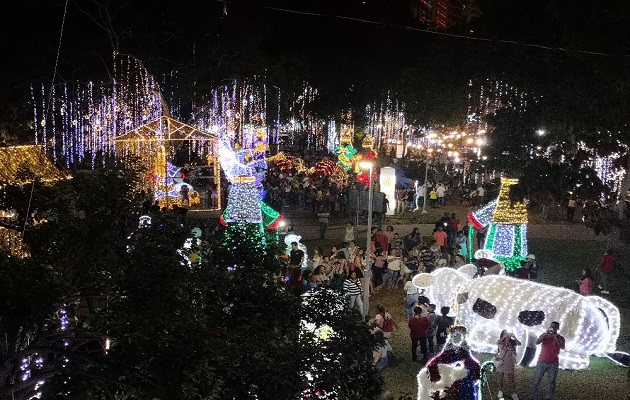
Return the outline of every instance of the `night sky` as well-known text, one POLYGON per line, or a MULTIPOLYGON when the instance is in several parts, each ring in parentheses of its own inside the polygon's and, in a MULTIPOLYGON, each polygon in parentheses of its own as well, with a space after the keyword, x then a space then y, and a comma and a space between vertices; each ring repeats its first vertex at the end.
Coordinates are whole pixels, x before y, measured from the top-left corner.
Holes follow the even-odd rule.
MULTIPOLYGON (((412 19, 408 11, 408 0, 347 0, 337 1, 235 0, 227 4, 227 16, 223 15, 223 3, 214 1, 118 0, 97 0, 115 15, 112 25, 117 34, 120 52, 136 55, 155 75, 179 69, 210 88, 225 79, 264 73, 265 69, 282 76, 296 76, 310 82, 338 100, 353 86, 369 94, 396 87, 404 70, 416 67, 431 84, 461 84, 469 79, 502 76, 514 80, 535 78, 544 85, 549 74, 558 72, 557 65, 566 64, 566 68, 590 70, 594 64, 602 63, 626 68, 630 35, 630 4, 625 1, 526 1, 488 0, 468 1, 469 7, 476 3, 481 14, 470 23, 459 23, 447 32, 467 36, 606 53, 612 56, 596 56, 489 41, 443 36, 406 28, 426 29, 421 23, 412 19), (323 14, 327 16, 302 15, 270 9, 274 7, 323 14), (352 21, 331 16, 342 16, 368 20, 372 23, 352 21)), ((4 6, 5 21, 0 28, 0 45, 5 56, 0 66, 0 103, 10 103, 27 99, 30 82, 51 82, 65 0, 22 0, 4 6)), ((113 49, 109 36, 93 19, 99 19, 96 0, 69 0, 56 82, 68 81, 107 80, 113 49)))

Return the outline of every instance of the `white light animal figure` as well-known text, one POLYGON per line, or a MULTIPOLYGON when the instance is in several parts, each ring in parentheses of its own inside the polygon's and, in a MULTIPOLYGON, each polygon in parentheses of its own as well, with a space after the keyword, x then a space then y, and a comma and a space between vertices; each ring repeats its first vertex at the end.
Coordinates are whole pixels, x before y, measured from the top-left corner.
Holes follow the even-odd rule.
POLYGON ((496 353, 496 341, 504 329, 511 330, 522 343, 517 349, 517 362, 526 365, 535 365, 540 347, 535 344, 537 337, 546 331, 552 321, 560 322, 560 333, 566 338, 566 349, 560 352, 560 368, 576 370, 588 368, 590 355, 603 356, 615 355, 616 345, 620 330, 620 312, 612 303, 598 296, 582 296, 570 290, 501 275, 492 275, 474 279, 460 271, 448 268, 440 268, 429 274, 417 274, 413 280, 414 285, 421 289, 437 307, 448 306, 455 310, 457 319, 461 324, 471 328, 468 334, 468 341, 473 351, 496 353))

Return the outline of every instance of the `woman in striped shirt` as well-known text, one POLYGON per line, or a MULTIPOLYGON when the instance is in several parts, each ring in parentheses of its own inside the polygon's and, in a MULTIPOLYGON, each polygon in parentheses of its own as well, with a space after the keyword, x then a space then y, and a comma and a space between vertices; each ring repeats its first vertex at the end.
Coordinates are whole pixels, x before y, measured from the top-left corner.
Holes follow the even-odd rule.
POLYGON ((362 293, 361 280, 357 279, 356 272, 352 271, 344 282, 343 286, 345 294, 348 296, 349 304, 350 308, 355 308, 361 312, 363 309, 363 305, 361 297, 362 293))

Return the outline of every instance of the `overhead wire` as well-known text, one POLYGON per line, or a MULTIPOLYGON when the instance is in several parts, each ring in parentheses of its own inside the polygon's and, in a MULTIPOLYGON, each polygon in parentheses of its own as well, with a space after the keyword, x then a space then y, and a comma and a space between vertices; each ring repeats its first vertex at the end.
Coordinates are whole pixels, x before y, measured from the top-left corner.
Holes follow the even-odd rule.
POLYGON ((629 55, 619 55, 602 52, 592 51, 577 49, 569 49, 561 47, 555 47, 532 43, 522 42, 513 40, 488 38, 451 33, 399 24, 386 23, 362 18, 352 17, 334 14, 326 14, 315 12, 301 11, 269 6, 262 6, 240 3, 228 0, 216 0, 225 4, 231 4, 241 6, 275 11, 294 14, 337 19, 382 26, 387 26, 399 29, 440 36, 477 41, 500 43, 540 49, 545 50, 558 51, 566 53, 573 53, 597 56, 606 57, 629 57, 629 55))
MULTIPOLYGON (((44 117, 46 119, 51 107, 52 101, 52 97, 55 79, 57 74, 61 48, 65 24, 66 19, 69 0, 65 1, 64 9, 61 26, 55 62, 48 98, 48 102, 46 110, 44 117)), ((33 177, 30 194, 23 227, 21 235, 22 241, 25 234, 26 227, 28 222, 33 196, 35 183, 35 179, 33 177)))

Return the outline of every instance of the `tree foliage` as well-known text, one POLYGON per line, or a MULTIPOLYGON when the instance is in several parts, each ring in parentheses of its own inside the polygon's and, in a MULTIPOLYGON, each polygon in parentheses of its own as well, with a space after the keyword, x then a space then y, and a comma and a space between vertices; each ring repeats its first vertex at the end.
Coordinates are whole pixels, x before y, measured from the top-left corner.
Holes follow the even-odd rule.
POLYGON ((198 244, 191 233, 193 226, 173 215, 154 216, 151 227, 139 228, 131 216, 135 206, 131 196, 133 178, 117 171, 97 171, 76 175, 72 180, 53 186, 35 184, 29 208, 30 187, 7 188, 4 205, 13 204, 20 214, 16 225, 27 223, 25 241, 31 251, 30 259, 0 258, 0 300, 7 306, 0 309, 0 327, 6 338, 0 358, 0 391, 6 398, 25 399, 34 394, 37 380, 46 381, 40 388, 43 398, 104 399, 240 399, 255 396, 261 399, 293 399, 314 388, 336 393, 340 399, 368 399, 377 397, 383 383, 372 364, 373 339, 363 319, 348 307, 343 295, 323 293, 313 297, 321 300, 307 305, 287 291, 274 274, 279 271, 278 248, 249 231, 254 226, 220 231, 198 244), (333 326, 337 335, 325 344, 304 333, 302 320, 333 326), (307 374, 315 365, 318 375, 307 374))

